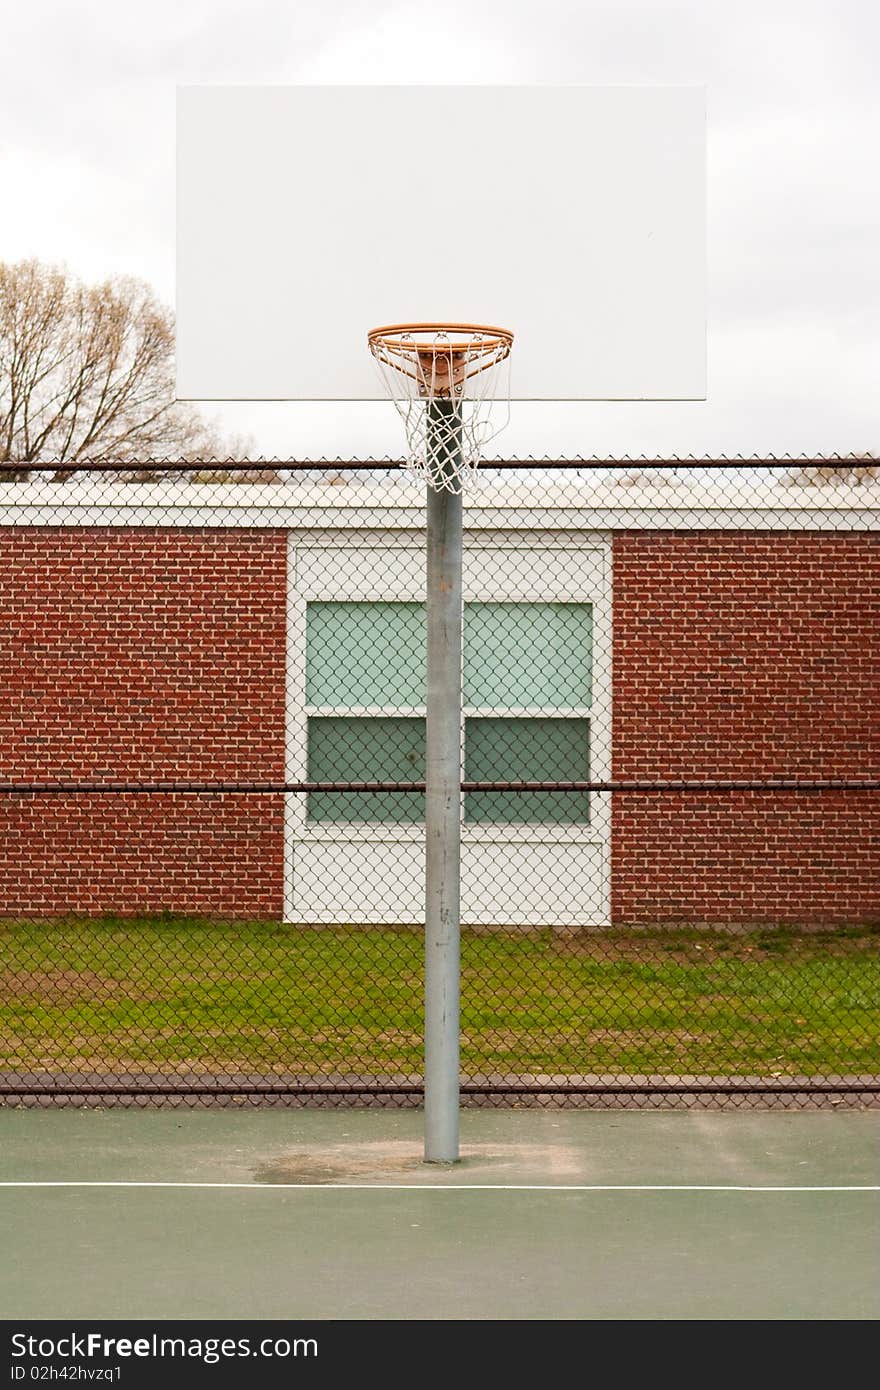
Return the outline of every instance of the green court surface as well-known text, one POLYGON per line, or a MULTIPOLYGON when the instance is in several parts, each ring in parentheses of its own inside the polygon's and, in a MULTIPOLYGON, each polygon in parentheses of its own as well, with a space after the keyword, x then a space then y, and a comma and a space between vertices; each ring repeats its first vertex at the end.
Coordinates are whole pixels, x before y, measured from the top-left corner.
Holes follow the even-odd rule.
POLYGON ((420 1114, 409 1111, 44 1111, 0 1110, 0 1316, 7 1318, 143 1318, 866 1319, 880 1314, 880 1112, 663 1112, 467 1111, 463 1116, 463 1164, 453 1169, 420 1164, 420 1114))

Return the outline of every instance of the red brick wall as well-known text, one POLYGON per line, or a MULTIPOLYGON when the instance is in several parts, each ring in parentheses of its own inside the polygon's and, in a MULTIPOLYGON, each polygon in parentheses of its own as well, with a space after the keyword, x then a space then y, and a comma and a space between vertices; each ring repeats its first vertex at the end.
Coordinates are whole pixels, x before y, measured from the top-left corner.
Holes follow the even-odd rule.
MULTIPOLYGON (((84 778, 280 779, 283 775, 284 741, 286 545, 279 530, 0 528, 0 774, 4 780, 84 778)), ((113 796, 0 798, 0 911, 12 914, 173 911, 279 915, 282 901, 283 798, 275 796, 113 796)))
MULTIPOLYGON (((880 537, 868 534, 689 533, 627 532, 614 536, 613 770, 615 778, 697 778, 879 776, 880 758, 880 537)), ((615 796, 612 817, 612 915, 615 923, 811 924, 880 921, 880 796, 874 793, 615 796)))
MULTIPOLYGON (((284 775, 285 535, 278 530, 0 528, 0 775, 5 779, 76 777, 259 779, 284 775)), ((880 542, 869 534, 619 533, 614 540, 614 775, 621 778, 877 775, 880 768, 880 542)), ((612 908, 615 922, 839 923, 880 919, 880 798, 873 794, 614 797, 612 908)), ((278 915, 282 907, 283 810, 281 797, 133 796, 0 798, 0 913, 37 915, 73 911, 173 911, 278 915)))

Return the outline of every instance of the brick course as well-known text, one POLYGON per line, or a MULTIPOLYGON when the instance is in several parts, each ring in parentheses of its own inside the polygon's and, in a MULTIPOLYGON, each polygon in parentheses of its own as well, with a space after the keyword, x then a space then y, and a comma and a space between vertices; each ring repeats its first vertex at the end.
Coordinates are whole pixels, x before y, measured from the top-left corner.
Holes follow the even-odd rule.
MULTIPOLYGON (((281 530, 5 528, 0 530, 0 758, 4 780, 75 778, 281 779, 284 767, 286 537, 281 530)), ((167 910, 245 915, 281 913, 283 808, 281 796, 91 796, 0 799, 0 900, 3 912, 36 915, 73 911, 122 913, 167 910)))
MULTIPOLYGON (((614 586, 613 771, 617 778, 877 777, 880 762, 880 537, 867 533, 654 532, 618 532, 613 541, 614 586)), ((870 793, 615 796, 612 814, 612 915, 615 923, 824 924, 880 920, 880 798, 870 793)))

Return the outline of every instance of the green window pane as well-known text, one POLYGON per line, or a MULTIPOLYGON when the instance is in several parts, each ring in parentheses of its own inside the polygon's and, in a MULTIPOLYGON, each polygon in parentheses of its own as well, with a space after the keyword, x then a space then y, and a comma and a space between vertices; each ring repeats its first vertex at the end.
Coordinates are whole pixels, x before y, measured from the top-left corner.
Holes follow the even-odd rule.
MULTIPOLYGON (((425 720, 416 718, 364 717, 311 717, 308 722, 308 781, 422 781, 425 776, 425 720)), ((399 793, 320 792, 308 795, 308 819, 314 822, 389 822, 418 823, 424 821, 424 795, 420 793, 399 793)))
MULTIPOLYGON (((477 718, 465 719, 465 781, 515 780, 536 781, 559 780, 589 780, 589 721, 584 719, 546 718, 477 718)), ((586 823, 589 819, 589 794, 577 792, 472 792, 465 795, 465 820, 474 823, 526 823, 559 824, 586 823)))
POLYGON ((425 613, 423 604, 399 602, 311 602, 307 604, 306 667, 306 704, 340 707, 379 705, 410 706, 425 703, 425 613))
POLYGON ((466 706, 568 708, 591 704, 592 608, 590 604, 540 603, 468 603, 465 607, 464 630, 464 697, 466 706))

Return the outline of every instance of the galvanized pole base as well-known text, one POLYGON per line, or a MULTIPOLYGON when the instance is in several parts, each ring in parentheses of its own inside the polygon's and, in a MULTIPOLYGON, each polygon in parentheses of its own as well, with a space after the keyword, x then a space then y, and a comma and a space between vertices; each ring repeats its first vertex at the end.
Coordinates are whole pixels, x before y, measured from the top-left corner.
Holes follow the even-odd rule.
MULTIPOLYGON (((440 492, 429 486, 427 496, 427 667, 425 1007, 425 1161, 452 1162, 459 1160, 459 991, 462 595, 462 493, 440 492)), ((454 422, 460 408, 453 401, 434 401, 427 406, 434 423, 434 441, 428 452, 434 468, 442 470, 456 463, 462 440, 454 422)))

